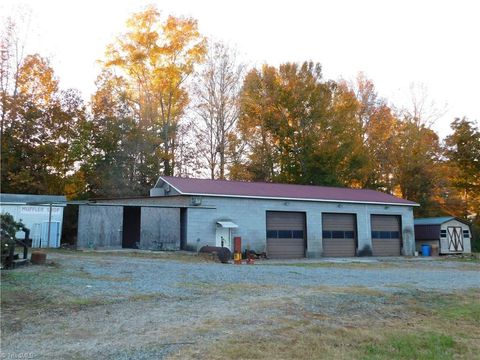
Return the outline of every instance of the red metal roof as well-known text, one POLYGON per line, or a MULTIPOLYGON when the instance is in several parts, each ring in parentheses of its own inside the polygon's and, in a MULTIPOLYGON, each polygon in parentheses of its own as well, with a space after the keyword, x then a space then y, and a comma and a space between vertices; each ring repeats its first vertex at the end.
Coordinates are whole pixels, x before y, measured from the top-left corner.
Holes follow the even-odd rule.
POLYGON ((161 179, 170 185, 182 194, 187 195, 194 195, 257 198, 267 198, 300 200, 323 201, 355 202, 370 203, 392 204, 416 206, 419 205, 414 202, 399 198, 392 195, 377 191, 366 189, 356 189, 333 187, 306 185, 284 184, 258 182, 236 181, 203 179, 162 176, 161 179))

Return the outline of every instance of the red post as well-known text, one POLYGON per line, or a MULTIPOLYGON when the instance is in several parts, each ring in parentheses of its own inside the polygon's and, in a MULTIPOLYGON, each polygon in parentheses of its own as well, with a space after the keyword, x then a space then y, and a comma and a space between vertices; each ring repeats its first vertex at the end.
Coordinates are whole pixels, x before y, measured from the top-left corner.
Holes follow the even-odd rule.
POLYGON ((241 237, 234 237, 234 252, 240 252, 241 254, 241 237))
POLYGON ((234 237, 234 263, 237 264, 241 264, 242 260, 241 245, 241 237, 234 237))

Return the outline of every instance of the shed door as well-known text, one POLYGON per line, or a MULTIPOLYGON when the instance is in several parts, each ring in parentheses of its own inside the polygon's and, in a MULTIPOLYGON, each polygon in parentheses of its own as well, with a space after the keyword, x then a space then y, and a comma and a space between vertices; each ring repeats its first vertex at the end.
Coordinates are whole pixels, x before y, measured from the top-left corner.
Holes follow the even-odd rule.
POLYGON ((372 250, 373 256, 401 256, 401 227, 400 216, 392 215, 371 215, 372 243, 372 250))
POLYGON ((454 252, 464 252, 462 227, 448 226, 447 228, 449 251, 454 252))
POLYGON ((355 214, 323 213, 322 215, 323 243, 323 255, 327 257, 352 257, 356 255, 356 216, 355 214))
POLYGON ((267 220, 267 256, 271 258, 300 258, 305 257, 305 213, 297 212, 267 212, 266 216, 267 220))
POLYGON ((45 222, 41 223, 34 224, 33 230, 34 234, 32 240, 32 248, 56 248, 60 247, 59 241, 60 229, 59 227, 60 223, 58 222, 50 222, 50 239, 48 239, 49 227, 49 222, 45 222))

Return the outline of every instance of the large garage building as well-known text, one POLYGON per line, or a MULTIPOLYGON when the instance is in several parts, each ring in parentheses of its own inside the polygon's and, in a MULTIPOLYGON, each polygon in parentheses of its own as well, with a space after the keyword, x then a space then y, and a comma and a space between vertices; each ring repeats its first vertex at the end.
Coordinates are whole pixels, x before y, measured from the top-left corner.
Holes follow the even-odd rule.
POLYGON ((413 207, 419 204, 387 194, 371 190, 299 185, 213 180, 184 178, 161 176, 150 193, 150 197, 98 200, 93 204, 80 206, 78 247, 108 247, 115 248, 128 247, 150 249, 182 249, 194 251, 205 245, 223 246, 232 248, 234 235, 242 237, 242 246, 258 252, 265 252, 269 258, 333 257, 413 255, 415 248, 413 216, 413 207))

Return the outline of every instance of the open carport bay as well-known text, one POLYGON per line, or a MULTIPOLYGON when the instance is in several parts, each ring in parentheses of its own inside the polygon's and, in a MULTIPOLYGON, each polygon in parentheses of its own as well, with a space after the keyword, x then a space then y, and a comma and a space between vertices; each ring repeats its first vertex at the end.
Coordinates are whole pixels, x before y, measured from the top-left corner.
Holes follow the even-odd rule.
POLYGON ((50 252, 51 265, 44 267, 32 266, 2 274, 2 354, 32 353, 35 359, 87 359, 91 358, 124 359, 198 358, 202 359, 273 358, 386 358, 460 358, 473 359, 479 352, 480 291, 479 262, 427 261, 401 259, 358 261, 265 261, 252 266, 239 266, 210 263, 196 256, 171 253, 142 254, 62 252, 50 252))

